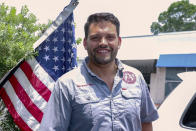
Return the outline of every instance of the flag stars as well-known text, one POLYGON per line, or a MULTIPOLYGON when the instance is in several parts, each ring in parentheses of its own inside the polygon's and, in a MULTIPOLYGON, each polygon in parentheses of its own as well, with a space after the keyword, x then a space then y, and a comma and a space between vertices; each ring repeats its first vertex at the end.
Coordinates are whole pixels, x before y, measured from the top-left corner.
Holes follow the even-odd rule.
POLYGON ((50 46, 45 46, 44 49, 46 52, 50 50, 49 47, 50 46))
POLYGON ((70 68, 69 66, 68 71, 72 70, 71 66, 70 68))
POLYGON ((63 39, 61 40, 64 44, 65 41, 65 38, 63 36, 63 39))
POLYGON ((70 20, 67 22, 69 25, 70 26, 75 26, 75 25, 74 21, 70 20))
POLYGON ((77 65, 75 65, 74 64, 73 69, 77 68, 77 65))
POLYGON ((53 41, 55 44, 58 40, 56 36, 53 40, 53 41))
POLYGON ((68 32, 71 36, 72 34, 72 30, 68 30, 68 32))
POLYGON ((61 60, 64 62, 65 62, 65 58, 64 56, 61 60))
POLYGON ((71 44, 72 40, 70 38, 67 42, 70 44, 71 44))
POLYGON ((73 22, 69 20, 68 22, 67 20, 67 24, 71 25, 72 23, 73 22))
POLYGON ((54 56, 53 60, 55 61, 55 62, 59 60, 58 57, 59 56, 54 56))
POLYGON ((65 53, 65 48, 63 47, 61 51, 64 53, 65 53))
POLYGON ((55 52, 59 51, 58 50, 57 46, 56 48, 55 46, 52 50, 55 52))
POLYGON ((70 64, 71 62, 71 58, 68 58, 68 60, 67 60, 70 64))
POLYGON ((41 56, 41 62, 46 65, 45 66, 46 68, 50 68, 48 69, 55 74, 55 77, 60 75, 68 71, 73 69, 75 64, 75 58, 76 56, 75 51, 76 53, 75 48, 77 49, 77 44, 75 43, 74 36, 74 32, 75 31, 71 30, 75 28, 72 25, 75 23, 71 20, 69 20, 68 24, 67 21, 63 25, 58 27, 57 30, 54 30, 53 34, 52 34, 47 38, 45 40, 43 45, 38 48, 38 50, 41 49, 43 50, 40 56, 41 56))
POLYGON ((72 49, 76 48, 75 49, 78 47, 77 46, 74 42, 72 45, 72 49))
POLYGON ((74 21, 71 21, 71 25, 74 26, 75 26, 75 25, 74 21))
POLYGON ((63 65, 62 70, 65 71, 65 66, 64 67, 63 65))
POLYGON ((68 53, 70 54, 71 53, 71 49, 68 49, 68 53))
POLYGON ((56 70, 55 71, 56 73, 59 69, 58 66, 55 65, 52 69, 56 70))
POLYGON ((63 28, 60 30, 64 33, 65 32, 65 28, 63 28))
POLYGON ((71 53, 71 58, 74 58, 74 53, 71 53))
POLYGON ((47 61, 50 60, 49 56, 47 55, 46 54, 43 58, 47 61))

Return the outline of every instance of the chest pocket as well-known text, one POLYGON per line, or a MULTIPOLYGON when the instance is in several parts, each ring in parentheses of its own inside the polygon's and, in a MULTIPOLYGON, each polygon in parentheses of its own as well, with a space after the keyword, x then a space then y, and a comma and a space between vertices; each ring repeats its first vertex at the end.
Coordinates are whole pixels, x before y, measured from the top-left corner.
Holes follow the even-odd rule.
POLYGON ((136 88, 132 88, 134 89, 123 89, 125 90, 121 89, 122 96, 126 99, 135 99, 133 98, 138 99, 142 98, 141 97, 141 90, 136 88))
POLYGON ((74 115, 73 115, 75 119, 79 119, 84 121, 91 122, 88 124, 92 124, 93 120, 93 110, 92 110, 94 105, 98 104, 100 100, 93 91, 87 90, 89 91, 82 91, 76 92, 75 99, 75 100, 72 106, 73 110, 72 110, 74 115))
POLYGON ((134 87, 129 89, 123 90, 121 90, 122 99, 123 109, 123 114, 127 116, 125 117, 130 117, 131 119, 135 118, 139 118, 140 117, 140 113, 141 99, 141 90, 137 88, 134 87))

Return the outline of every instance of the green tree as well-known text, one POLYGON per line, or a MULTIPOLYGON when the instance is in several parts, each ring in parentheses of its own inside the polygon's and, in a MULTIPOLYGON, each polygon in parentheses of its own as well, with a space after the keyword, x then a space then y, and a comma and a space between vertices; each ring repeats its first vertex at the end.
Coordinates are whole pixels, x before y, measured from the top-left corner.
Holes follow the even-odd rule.
MULTIPOLYGON (((48 27, 51 23, 52 22, 48 22, 48 24, 39 24, 35 15, 31 13, 27 7, 28 6, 23 6, 18 14, 17 11, 15 7, 9 7, 3 3, 4 4, 0 4, 0 79, 12 68, 19 62, 19 60, 30 54, 32 55, 33 49, 33 44, 41 35, 48 27)), ((15 131, 19 130, 15 124, 14 124, 12 119, 9 113, 7 111, 1 100, 0 105, 0 130, 11 131, 15 131)))
POLYGON ((175 2, 170 5, 167 11, 161 12, 158 18, 158 22, 153 22, 151 26, 151 31, 153 34, 157 34, 161 32, 172 32, 183 31, 187 31, 196 30, 196 5, 191 4, 188 0, 184 0, 176 2, 175 2))
POLYGON ((48 26, 48 24, 39 24, 38 25, 37 20, 35 15, 29 12, 29 10, 26 5, 22 7, 20 12, 17 15, 16 8, 14 7, 10 7, 10 8, 4 4, 1 4, 0 7, 0 58, 0 78, 9 70, 18 63, 19 60, 27 54, 33 51, 32 45, 40 36, 43 30, 45 30, 48 26))

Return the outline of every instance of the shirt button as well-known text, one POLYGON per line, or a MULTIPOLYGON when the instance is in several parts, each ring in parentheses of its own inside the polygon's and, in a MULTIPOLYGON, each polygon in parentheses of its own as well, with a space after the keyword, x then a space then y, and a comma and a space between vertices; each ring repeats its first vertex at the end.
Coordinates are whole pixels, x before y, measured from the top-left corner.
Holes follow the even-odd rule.
POLYGON ((87 97, 87 100, 90 100, 90 97, 87 97))
POLYGON ((112 121, 116 121, 116 117, 114 115, 112 119, 114 120, 112 121))

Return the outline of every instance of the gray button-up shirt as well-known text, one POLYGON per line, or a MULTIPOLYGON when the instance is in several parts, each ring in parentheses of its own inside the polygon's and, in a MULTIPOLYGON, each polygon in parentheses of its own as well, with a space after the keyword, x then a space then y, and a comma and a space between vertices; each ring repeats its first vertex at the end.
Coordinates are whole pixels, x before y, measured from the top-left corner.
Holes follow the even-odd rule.
POLYGON ((156 108, 153 103, 148 91, 147 86, 140 72, 134 68, 127 66, 123 64, 117 59, 116 62, 118 66, 118 70, 114 80, 113 88, 111 92, 105 82, 91 71, 87 66, 86 61, 89 59, 86 59, 80 67, 69 72, 64 75, 58 80, 48 103, 46 112, 44 114, 40 129, 42 131, 141 131, 141 123, 154 121, 158 118, 158 114, 156 108))

